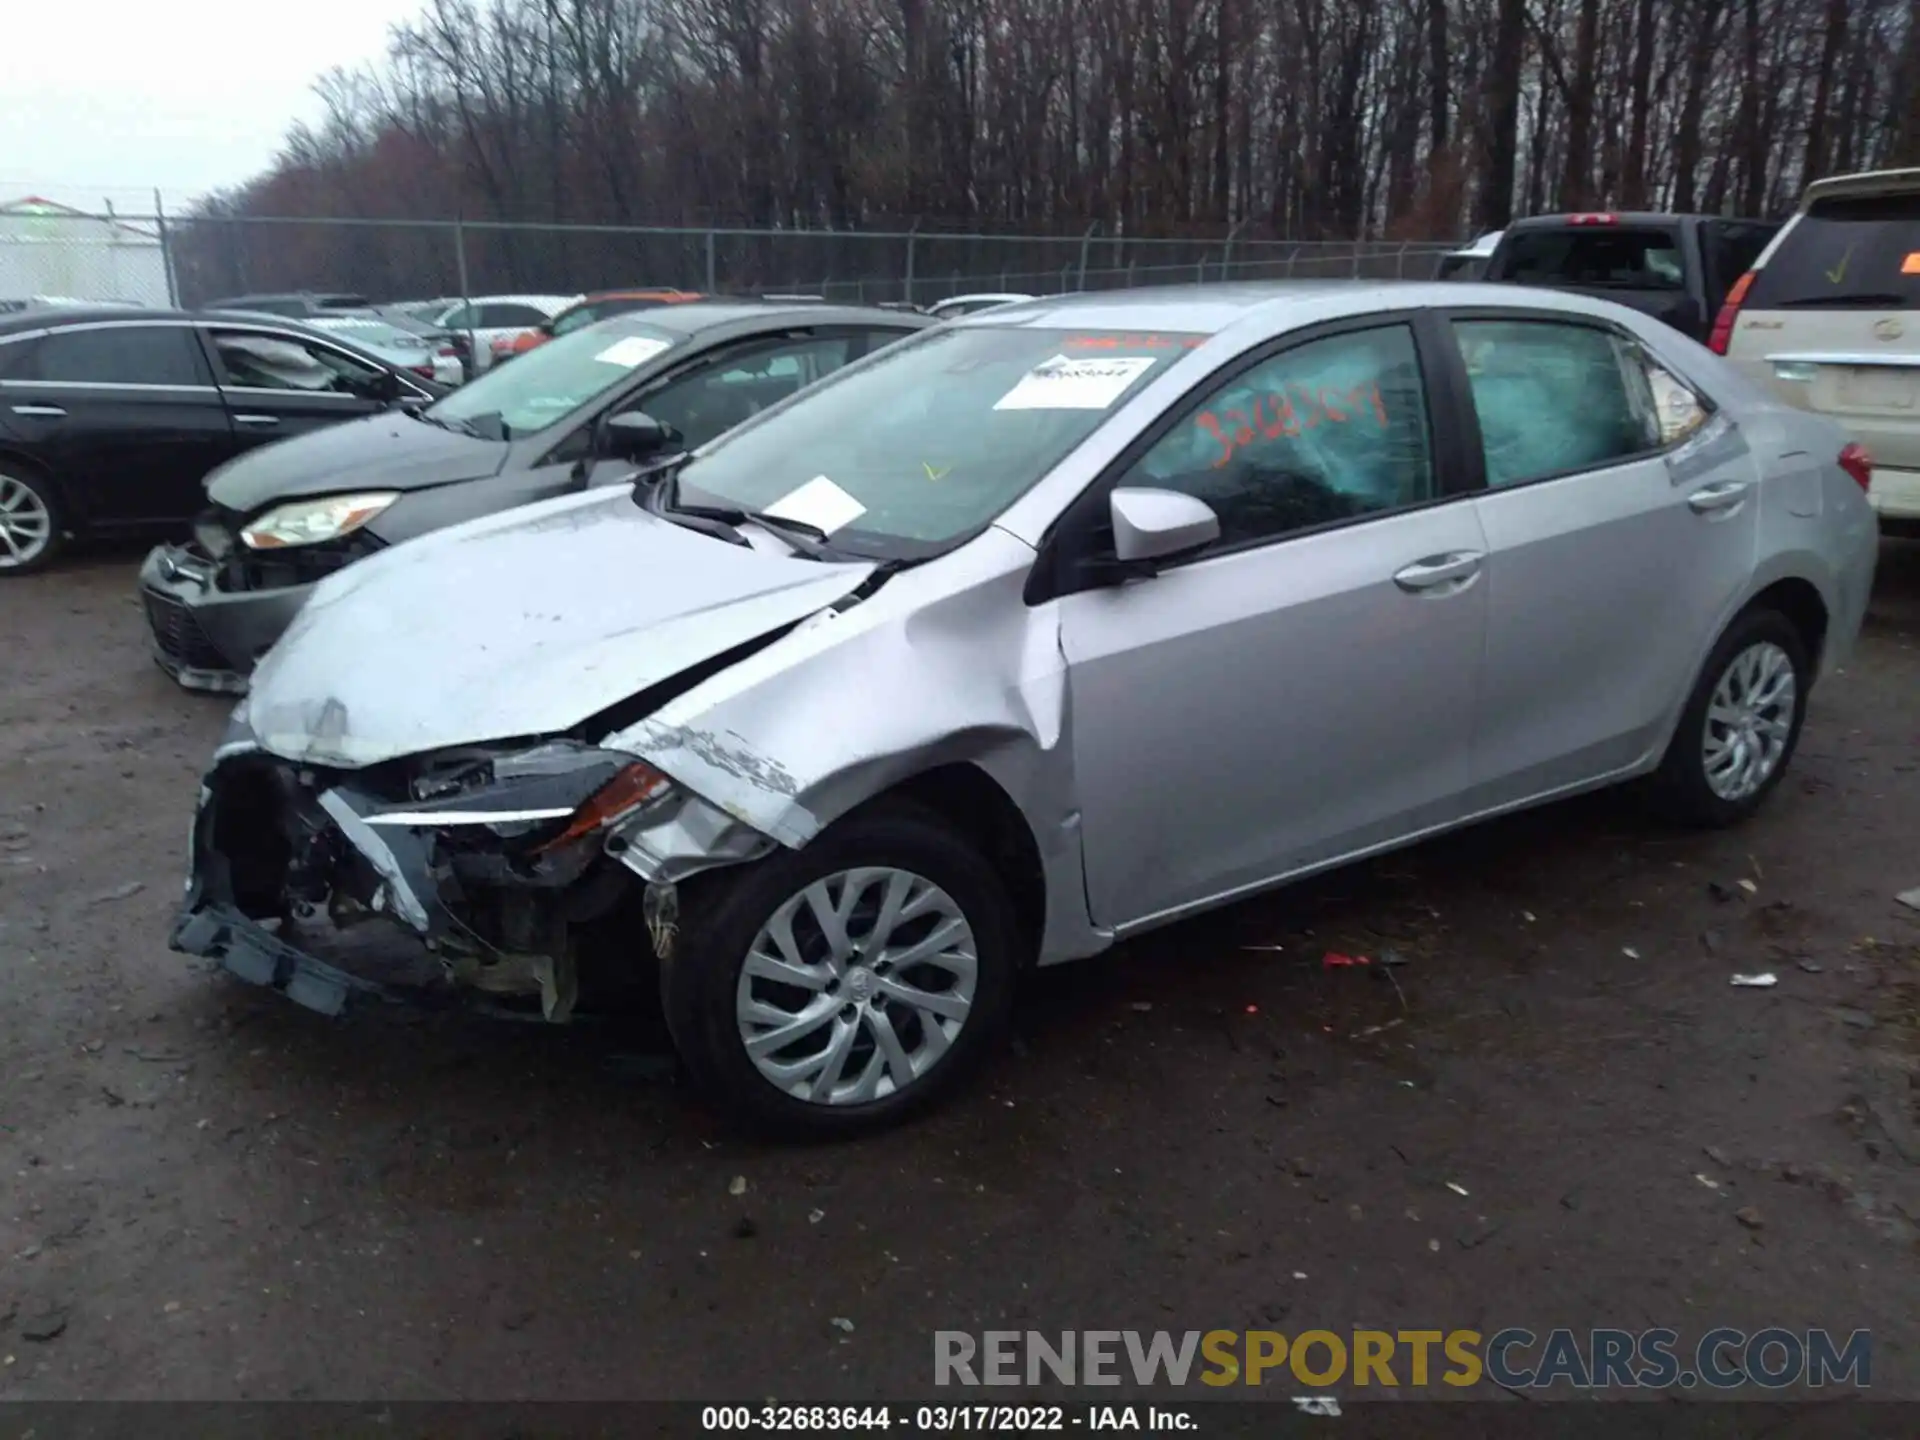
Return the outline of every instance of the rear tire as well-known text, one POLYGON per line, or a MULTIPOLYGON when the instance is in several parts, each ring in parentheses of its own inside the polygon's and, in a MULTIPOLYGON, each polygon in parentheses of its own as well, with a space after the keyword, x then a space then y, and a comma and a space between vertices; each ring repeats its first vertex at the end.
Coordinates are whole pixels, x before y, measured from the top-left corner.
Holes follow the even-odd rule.
POLYGON ((754 1127, 788 1138, 841 1137, 883 1129, 942 1100, 966 1080, 993 1047, 1009 1015, 1020 948, 1016 909, 990 864, 933 814, 916 806, 890 803, 845 817, 801 850, 783 850, 748 866, 690 880, 680 891, 677 934, 661 967, 661 999, 676 1046, 699 1085, 754 1127), (840 924, 818 924, 822 906, 840 914, 840 924), (785 1029, 793 1040, 770 1050, 771 1037, 785 1029))
POLYGON ((0 579, 19 577, 45 569, 65 547, 64 518, 58 492, 52 481, 37 471, 11 463, 0 467, 0 579))
POLYGON ((1699 677, 1654 780, 1653 791, 1662 809, 1679 822, 1709 829, 1734 825, 1754 814, 1787 770, 1800 735, 1812 676, 1806 644, 1797 627, 1777 610, 1761 609, 1739 615, 1714 648, 1699 677))

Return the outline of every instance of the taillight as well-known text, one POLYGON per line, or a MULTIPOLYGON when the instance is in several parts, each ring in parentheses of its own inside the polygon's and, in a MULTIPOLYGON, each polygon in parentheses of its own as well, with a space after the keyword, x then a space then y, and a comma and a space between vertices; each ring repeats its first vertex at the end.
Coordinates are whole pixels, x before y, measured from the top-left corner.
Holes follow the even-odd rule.
POLYGON ((1707 346, 1713 353, 1724 356, 1728 353, 1731 335, 1742 303, 1756 277, 1757 272, 1749 271, 1741 276, 1728 292, 1715 320, 1707 346))
POLYGON ((444 345, 436 351, 437 355, 445 357, 457 357, 459 352, 456 348, 451 345, 444 345))
POLYGON ((422 364, 409 367, 412 372, 422 377, 430 380, 434 378, 434 370, 430 364, 422 364))
POLYGON ((1580 213, 1568 216, 1568 223, 1572 225, 1609 225, 1618 223, 1618 216, 1612 213, 1580 213))
POLYGON ((1858 442, 1852 442, 1843 447, 1838 457, 1838 464, 1861 488, 1864 492, 1870 490, 1873 464, 1870 452, 1858 442))

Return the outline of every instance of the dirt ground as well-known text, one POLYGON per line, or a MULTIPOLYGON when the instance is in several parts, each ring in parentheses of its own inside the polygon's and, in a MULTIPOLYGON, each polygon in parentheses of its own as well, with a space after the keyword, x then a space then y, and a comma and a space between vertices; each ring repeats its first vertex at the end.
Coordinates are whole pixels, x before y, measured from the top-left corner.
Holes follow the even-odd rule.
POLYGON ((935 1329, 1472 1327, 1870 1328, 1874 1393, 1920 1396, 1920 1027, 1920 916, 1892 900, 1920 879, 1920 545, 1886 544, 1869 629, 1851 666, 1818 692, 1795 769, 1756 824, 1711 837, 1662 831, 1623 796, 1597 796, 1458 835, 1176 928, 1031 986, 1013 1045, 965 1099, 914 1127, 857 1145, 775 1149, 745 1142, 676 1085, 648 1031, 551 1030, 372 1007, 330 1022, 167 951, 191 802, 226 706, 180 693, 147 661, 129 554, 96 555, 0 592, 0 1258, 0 1398, 799 1398, 927 1395, 935 1329), (1391 950, 1404 966, 1326 969, 1322 955, 1391 950), (1731 988, 1730 975, 1767 968, 1773 990, 1731 988))

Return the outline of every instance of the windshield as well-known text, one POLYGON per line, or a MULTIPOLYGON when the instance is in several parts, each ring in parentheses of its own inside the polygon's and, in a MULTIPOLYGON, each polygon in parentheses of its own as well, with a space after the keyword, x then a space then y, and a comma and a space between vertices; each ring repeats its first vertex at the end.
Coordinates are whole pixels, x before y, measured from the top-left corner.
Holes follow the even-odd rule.
POLYGON ((1560 229, 1538 228, 1508 233, 1493 279, 1522 283, 1644 290, 1682 290, 1683 275, 1677 234, 1660 230, 1633 230, 1602 226, 1583 226, 1560 229))
POLYGON ((1204 340, 1204 336, 993 327, 934 329, 892 347, 873 364, 848 369, 814 387, 808 398, 721 440, 679 474, 678 495, 685 504, 716 505, 803 522, 828 533, 836 549, 883 558, 919 558, 938 553, 983 527, 1098 428, 1123 400, 1204 340))
POLYGON ((519 438, 553 426, 627 381, 636 368, 670 349, 678 340, 673 334, 632 323, 612 332, 593 327, 556 339, 486 373, 435 403, 426 413, 443 421, 464 422, 498 415, 506 438, 519 438))
POLYGON ((1863 305, 1881 309, 1913 309, 1920 303, 1920 194, 1817 199, 1789 230, 1758 273, 1746 298, 1747 309, 1846 307, 1863 305))

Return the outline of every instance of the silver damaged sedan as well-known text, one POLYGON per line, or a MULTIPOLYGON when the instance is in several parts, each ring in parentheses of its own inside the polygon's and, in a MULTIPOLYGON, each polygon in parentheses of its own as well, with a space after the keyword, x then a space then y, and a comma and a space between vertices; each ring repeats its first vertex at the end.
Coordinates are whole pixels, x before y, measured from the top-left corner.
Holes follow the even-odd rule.
POLYGON ((1083 295, 1001 308, 899 341, 687 457, 658 458, 628 486, 562 497, 400 545, 327 579, 262 665, 203 786, 175 946, 326 1013, 366 994, 446 996, 551 1020, 657 987, 683 1062, 714 1096, 776 1130, 846 1133, 894 1120, 952 1089, 992 1046, 1023 968, 1091 955, 1124 938, 1306 874, 1524 806, 1639 777, 1683 818, 1723 826, 1755 811, 1789 764, 1814 680, 1847 656, 1867 602, 1877 538, 1856 455, 1831 422, 1777 404, 1701 347, 1633 311, 1583 297, 1456 284, 1302 284, 1083 295))

